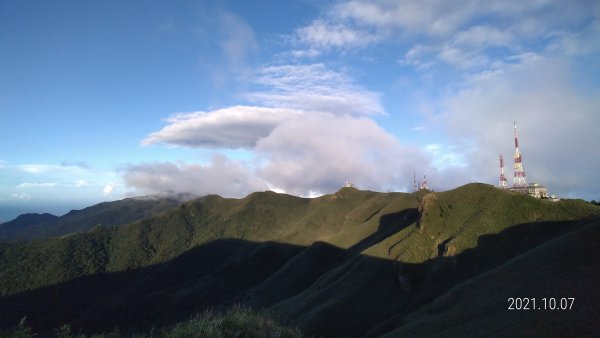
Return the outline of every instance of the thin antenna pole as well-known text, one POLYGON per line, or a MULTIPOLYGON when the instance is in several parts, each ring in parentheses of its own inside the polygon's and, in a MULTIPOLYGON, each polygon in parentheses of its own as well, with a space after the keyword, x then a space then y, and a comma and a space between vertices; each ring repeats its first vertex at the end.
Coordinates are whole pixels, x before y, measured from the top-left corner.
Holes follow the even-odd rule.
POLYGON ((514 178, 513 187, 518 188, 523 188, 527 187, 527 181, 526 183, 525 173, 522 162, 522 156, 518 145, 517 126, 515 121, 514 124, 514 134, 515 142, 514 165, 514 178))
POLYGON ((414 192, 418 191, 418 187, 416 179, 416 172, 413 172, 413 190, 414 192))

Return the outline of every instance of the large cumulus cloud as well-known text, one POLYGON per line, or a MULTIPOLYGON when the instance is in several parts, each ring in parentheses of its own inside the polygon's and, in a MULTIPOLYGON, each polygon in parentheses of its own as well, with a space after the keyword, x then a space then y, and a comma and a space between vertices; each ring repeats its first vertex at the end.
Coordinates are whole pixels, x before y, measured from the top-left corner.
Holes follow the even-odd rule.
POLYGON ((332 192, 349 179, 361 188, 410 190, 413 171, 427 173, 437 189, 447 189, 472 181, 495 183, 498 178, 498 154, 503 153, 508 163, 512 153, 512 121, 518 122, 525 168, 530 180, 548 184, 551 193, 597 199, 598 184, 593 181, 600 157, 595 145, 595 127, 600 121, 597 109, 599 102, 596 60, 600 49, 599 4, 583 0, 567 4, 559 1, 493 1, 489 3, 467 0, 458 5, 428 1, 338 1, 306 26, 294 30, 287 40, 294 50, 279 55, 296 57, 295 61, 277 59, 257 69, 247 91, 238 96, 244 103, 216 110, 175 115, 162 130, 152 133, 144 140, 144 144, 163 143, 193 148, 244 149, 252 155, 244 160, 227 159, 244 171, 238 173, 246 187, 256 187, 255 182, 292 193, 306 195, 312 192, 332 192), (298 63, 299 58, 314 58, 334 54, 338 58, 357 59, 364 56, 368 62, 378 62, 390 56, 396 60, 390 69, 413 80, 416 95, 398 93, 399 100, 410 100, 395 107, 415 107, 413 111, 385 111, 380 94, 359 85, 341 61, 298 63), (357 54, 376 44, 392 44, 398 55, 357 54), (404 135, 416 122, 424 132, 413 141, 422 148, 400 143, 416 135, 404 135), (422 110, 422 119, 402 128, 405 116, 416 115, 422 110), (394 120, 393 135, 380 126, 394 120))
POLYGON ((147 193, 173 192, 218 193, 227 196, 239 196, 251 191, 271 188, 301 195, 325 193, 337 190, 347 180, 354 182, 358 187, 381 190, 409 189, 413 170, 425 171, 429 166, 429 159, 418 148, 402 146, 394 137, 376 123, 372 116, 386 116, 377 94, 354 84, 352 78, 343 72, 331 69, 322 64, 265 66, 256 73, 256 90, 244 94, 245 98, 256 105, 248 106, 240 105, 209 111, 173 115, 162 130, 150 134, 142 141, 144 145, 162 143, 193 148, 236 149, 241 148, 251 153, 251 160, 229 159, 221 155, 208 165, 167 163, 163 162, 130 165, 125 171, 124 180, 127 185, 147 193))
POLYGON ((363 117, 341 116, 325 113, 311 115, 301 119, 291 120, 281 124, 266 138, 260 140, 255 150, 264 160, 258 172, 261 177, 277 187, 294 194, 307 195, 313 192, 328 192, 335 191, 347 180, 355 183, 358 187, 380 190, 407 188, 409 178, 415 168, 422 170, 428 166, 428 159, 416 148, 402 146, 397 139, 383 129, 371 119, 363 117))
POLYGON ((402 144, 370 118, 314 112, 286 120, 277 125, 267 136, 260 138, 252 149, 252 160, 234 160, 218 154, 207 164, 159 162, 135 164, 125 167, 123 176, 125 184, 142 193, 151 194, 178 193, 191 193, 199 195, 214 193, 229 197, 241 197, 253 191, 273 189, 303 196, 334 192, 347 181, 354 182, 358 188, 378 190, 410 190, 413 170, 434 172, 430 165, 431 160, 420 149, 402 144))
MULTIPOLYGON (((455 142, 470 145, 471 149, 463 148, 462 152, 467 154, 469 169, 473 174, 472 180, 496 182, 498 173, 498 154, 503 153, 508 164, 507 169, 510 176, 513 147, 513 122, 517 122, 519 129, 519 139, 525 168, 529 181, 537 181, 548 185, 550 192, 565 196, 575 196, 579 193, 598 191, 598 184, 589 180, 600 165, 600 150, 592 145, 596 143, 597 133, 589 126, 600 125, 600 115, 596 112, 600 102, 596 93, 579 91, 573 84, 574 78, 570 71, 572 65, 563 58, 538 55, 528 55, 526 60, 517 64, 504 66, 501 72, 490 73, 474 78, 470 87, 446 98, 444 102, 439 122, 455 142)), ((592 194, 581 197, 595 198, 592 194)))

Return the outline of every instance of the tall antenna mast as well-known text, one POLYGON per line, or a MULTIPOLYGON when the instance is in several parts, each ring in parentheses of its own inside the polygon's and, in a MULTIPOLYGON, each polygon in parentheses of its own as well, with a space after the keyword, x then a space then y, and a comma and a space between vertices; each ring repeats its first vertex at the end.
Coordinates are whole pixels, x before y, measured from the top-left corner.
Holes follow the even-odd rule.
POLYGON ((515 147, 514 160, 514 180, 513 187, 518 188, 523 188, 527 187, 524 168, 523 167, 521 154, 519 150, 518 144, 517 129, 516 122, 514 122, 515 147))
POLYGON ((501 153, 499 157, 500 165, 500 171, 499 188, 503 189, 507 189, 507 180, 504 173, 504 165, 503 156, 501 153))
POLYGON ((424 174, 423 182, 421 184, 421 190, 429 190, 428 186, 427 185, 426 177, 424 174))
POLYGON ((413 191, 415 192, 419 190, 418 187, 416 179, 416 174, 414 171, 413 176, 413 183, 414 183, 413 187, 413 191))

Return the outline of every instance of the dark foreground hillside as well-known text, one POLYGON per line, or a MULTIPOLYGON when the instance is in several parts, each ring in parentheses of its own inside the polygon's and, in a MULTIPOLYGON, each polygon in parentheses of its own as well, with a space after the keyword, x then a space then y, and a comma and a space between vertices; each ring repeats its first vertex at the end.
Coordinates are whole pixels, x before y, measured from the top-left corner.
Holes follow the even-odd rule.
POLYGON ((311 200, 268 192, 253 194, 243 199, 224 199, 214 195, 188 202, 161 215, 117 228, 98 227, 88 233, 21 244, 0 245, 0 328, 14 328, 25 315, 34 331, 47 336, 66 323, 76 332, 112 332, 116 327, 123 336, 171 326, 207 309, 228 309, 238 304, 265 309, 281 321, 300 327, 306 335, 333 337, 388 336, 592 336, 600 329, 600 293, 595 285, 600 276, 600 208, 582 201, 551 202, 503 191, 481 184, 472 184, 442 193, 379 193, 345 188, 336 193, 311 200), (570 310, 508 310, 510 298, 535 298, 539 307, 544 299, 575 298, 570 310))

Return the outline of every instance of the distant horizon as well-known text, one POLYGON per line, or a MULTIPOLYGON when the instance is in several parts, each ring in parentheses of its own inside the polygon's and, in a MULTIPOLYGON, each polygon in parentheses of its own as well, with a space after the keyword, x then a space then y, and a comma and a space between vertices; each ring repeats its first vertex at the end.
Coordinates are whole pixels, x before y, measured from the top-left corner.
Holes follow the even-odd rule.
POLYGON ((348 179, 369 190, 411 191, 413 171, 443 191, 473 181, 496 183, 499 176, 498 154, 504 154, 507 179, 512 183, 513 123, 518 124, 520 149, 527 180, 545 185, 551 195, 600 201, 600 182, 595 179, 600 163, 600 147, 595 147, 600 119, 600 2, 591 0, 526 2, 520 1, 349 1, 184 1, 148 3, 144 1, 108 2, 66 0, 58 2, 7 1, 0 6, 0 43, 6 47, 0 55, 0 220, 25 210, 62 211, 108 200, 173 191, 239 197, 254 191, 273 190, 305 197, 331 192, 348 179))
MULTIPOLYGON (((243 199, 254 193, 265 192, 273 192, 279 194, 285 194, 303 198, 316 198, 336 193, 346 187, 341 184, 338 190, 316 195, 308 196, 295 195, 280 191, 270 190, 253 191, 243 196, 233 197, 221 196, 220 194, 210 193, 202 195, 183 193, 164 193, 149 195, 128 196, 120 198, 100 201, 90 204, 82 205, 79 207, 70 207, 66 205, 62 206, 56 206, 54 210, 59 210, 58 212, 54 212, 46 210, 38 209, 40 211, 24 211, 16 213, 18 209, 15 208, 13 212, 5 210, 5 207, 0 207, 0 224, 11 221, 21 215, 28 214, 42 214, 47 213, 56 216, 61 217, 72 211, 78 211, 101 203, 118 201, 130 198, 144 198, 149 197, 164 198, 175 197, 179 195, 185 194, 189 195, 189 199, 184 199, 186 201, 211 195, 216 195, 225 198, 243 199), (3 215, 14 215, 16 216, 3 217, 3 215)), ((382 191, 358 187, 353 185, 351 188, 363 191, 371 191, 379 193, 412 193, 416 191, 394 191, 390 190, 382 191)), ((427 189, 434 192, 443 192, 456 189, 469 184, 485 184, 500 189, 497 185, 483 182, 469 182, 446 190, 427 189)), ((579 197, 565 197, 557 196, 558 198, 569 199, 581 199, 587 202, 591 202, 591 200, 586 200, 579 197)))

